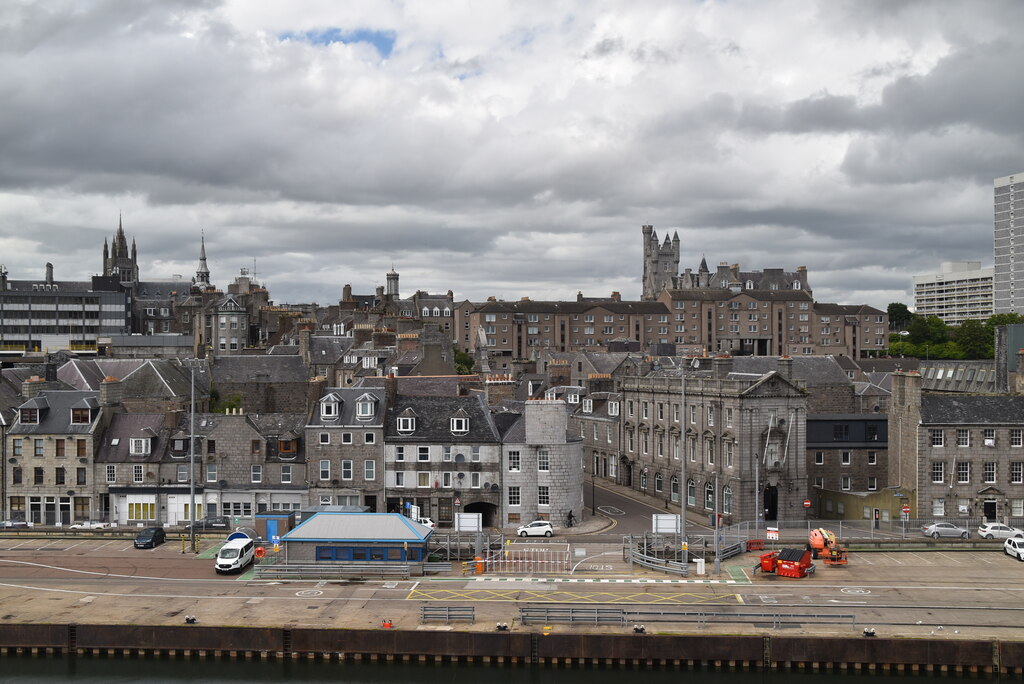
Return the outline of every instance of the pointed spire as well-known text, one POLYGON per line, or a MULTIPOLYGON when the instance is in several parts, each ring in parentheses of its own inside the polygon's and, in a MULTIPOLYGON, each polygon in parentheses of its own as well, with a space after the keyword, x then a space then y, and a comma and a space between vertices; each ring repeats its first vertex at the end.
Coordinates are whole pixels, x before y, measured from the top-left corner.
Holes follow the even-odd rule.
POLYGON ((706 262, 706 258, 702 256, 702 259, 699 268, 699 272, 709 272, 709 270, 706 262))
POLYGON ((204 231, 201 235, 201 248, 200 253, 199 266, 196 273, 195 283, 209 285, 210 282, 209 277, 210 273, 207 264, 207 259, 205 249, 205 234, 204 231))

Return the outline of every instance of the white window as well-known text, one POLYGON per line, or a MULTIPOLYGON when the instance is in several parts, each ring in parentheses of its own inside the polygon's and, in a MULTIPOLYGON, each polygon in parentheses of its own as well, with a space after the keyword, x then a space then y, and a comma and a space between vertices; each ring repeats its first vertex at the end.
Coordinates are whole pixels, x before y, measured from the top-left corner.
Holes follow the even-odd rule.
POLYGON ((540 450, 537 457, 538 469, 539 472, 548 472, 550 468, 550 459, 549 452, 545 450, 540 450))
POLYGON ((815 451, 815 465, 824 465, 824 451, 815 451))
POLYGON ((431 485, 431 479, 429 471, 419 471, 416 473, 417 477, 417 488, 429 488, 431 485))
POLYGON ((373 402, 366 400, 357 402, 357 419, 364 420, 371 418, 374 414, 373 407, 373 402))
POLYGON ((450 429, 453 434, 466 434, 469 430, 469 422, 468 418, 460 417, 451 418, 450 425, 450 429))
POLYGON ((510 486, 508 489, 508 506, 521 506, 521 491, 519 486, 510 486))
POLYGON ((416 423, 414 417, 399 417, 397 420, 397 429, 399 433, 407 434, 415 431, 416 423))
POLYGON ((262 483, 262 465, 251 465, 251 483, 262 483))
POLYGON ((510 451, 508 457, 508 468, 509 472, 520 472, 521 468, 521 457, 519 451, 510 451))
POLYGON ((375 433, 371 432, 365 432, 364 435, 364 444, 375 444, 375 433))
POLYGON ((956 464, 957 478, 958 483, 970 483, 971 479, 971 464, 968 462, 959 462, 956 464))
POLYGON ((1021 447, 1024 442, 1024 430, 1020 429, 1010 429, 1010 439, 1011 447, 1021 447))
POLYGON ((967 429, 956 429, 957 445, 959 447, 970 447, 970 431, 967 429))
POLYGON ((346 459, 341 461, 341 480, 353 480, 353 461, 346 459))
POLYGON ((106 483, 112 483, 116 482, 116 465, 106 465, 106 483))
POLYGON ((851 465, 852 461, 852 452, 847 451, 843 451, 841 454, 841 465, 846 466, 851 465))
POLYGON ((292 465, 281 465, 281 484, 290 484, 292 481, 292 465))
POLYGON ((708 406, 706 411, 707 415, 707 426, 714 426, 714 412, 713 407, 708 406))
POLYGON ((330 445, 330 437, 329 433, 325 432, 321 432, 319 435, 319 444, 324 445, 330 445))
POLYGON ((1018 461, 1010 462, 1010 482, 1013 484, 1020 484, 1024 483, 1024 462, 1018 461))
POLYGON ((619 402, 613 401, 608 403, 608 416, 619 416, 619 402))
POLYGON ((983 462, 983 481, 986 483, 991 484, 996 482, 996 462, 983 462))
POLYGON ((932 483, 944 483, 944 462, 932 462, 932 483))
POLYGON ((841 478, 841 489, 848 492, 851 488, 852 480, 851 476, 847 475, 843 475, 841 478))
POLYGON ((375 460, 364 460, 364 479, 370 481, 375 480, 375 460))
POLYGON ((588 398, 583 400, 582 404, 582 408, 584 413, 588 414, 592 413, 593 409, 593 400, 588 398))
POLYGON ((218 480, 218 473, 217 464, 207 464, 206 477, 206 483, 216 483, 218 480))
POLYGON ((442 460, 448 462, 452 461, 452 447, 448 445, 442 447, 442 460))
POLYGON ((132 438, 130 441, 130 453, 133 455, 144 455, 150 453, 151 445, 150 439, 146 438, 132 438))
POLYGON ((324 459, 319 461, 319 479, 322 481, 330 480, 331 474, 331 467, 330 460, 324 459))
POLYGON ((143 482, 144 478, 144 467, 140 464, 134 464, 133 467, 133 483, 139 483, 143 482))
POLYGON ((418 451, 417 460, 421 462, 430 461, 430 446, 419 446, 418 451))
POLYGON ((537 498, 539 506, 550 506, 550 487, 547 485, 539 485, 538 487, 537 498))
POLYGON ((452 475, 451 471, 443 471, 442 474, 442 479, 441 483, 442 487, 447 488, 452 488, 452 475))
POLYGON ((733 425, 733 408, 726 408, 726 426, 731 428, 733 425))
POLYGON ((714 507, 714 487, 710 482, 705 484, 705 510, 712 510, 714 507))
POLYGON ((471 481, 470 488, 480 488, 481 484, 481 473, 477 472, 472 472, 470 476, 471 481))
POLYGON ((941 517, 945 515, 944 498, 936 498, 932 500, 932 516, 941 517))
POLYGON ((944 435, 942 430, 938 429, 931 429, 930 432, 931 447, 944 447, 944 435))
POLYGON ((341 443, 348 445, 353 443, 353 436, 351 432, 343 432, 341 435, 341 443))
POLYGON ((405 475, 404 471, 397 471, 394 473, 395 479, 395 487, 405 487, 405 475))
POLYGON ((481 446, 471 446, 471 462, 479 462, 481 459, 481 446))

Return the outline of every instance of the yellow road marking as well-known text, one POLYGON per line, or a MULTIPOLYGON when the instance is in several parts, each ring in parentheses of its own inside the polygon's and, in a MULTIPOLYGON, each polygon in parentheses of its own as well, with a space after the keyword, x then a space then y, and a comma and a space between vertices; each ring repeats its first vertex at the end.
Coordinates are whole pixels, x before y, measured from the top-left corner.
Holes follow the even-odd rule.
POLYGON ((424 589, 416 588, 407 595, 406 600, 434 601, 513 602, 572 603, 599 604, 666 604, 683 605, 730 604, 743 603, 738 594, 715 595, 690 593, 659 593, 637 592, 623 593, 603 592, 536 591, 517 589, 513 590, 465 589, 461 590, 445 589, 424 589))

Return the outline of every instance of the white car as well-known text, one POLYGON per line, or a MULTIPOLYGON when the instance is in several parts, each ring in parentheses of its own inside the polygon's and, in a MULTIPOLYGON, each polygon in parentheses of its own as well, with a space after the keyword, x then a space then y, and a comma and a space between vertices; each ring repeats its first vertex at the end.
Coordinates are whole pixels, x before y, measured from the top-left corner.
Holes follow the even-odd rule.
POLYGON ((984 539, 1003 538, 1005 539, 1015 537, 1019 538, 1024 537, 1024 531, 999 523, 984 523, 978 528, 977 532, 980 537, 984 539))
POLYGON ((1018 538, 1007 538, 1004 542, 1003 547, 1005 554, 1017 557, 1019 561, 1024 561, 1024 539, 1018 538))
POLYGON ((533 536, 539 536, 550 537, 554 534, 550 521, 539 520, 519 527, 517 531, 518 536, 522 537, 533 536))
POLYGON ((417 519, 418 523, 429 528, 433 529, 437 526, 434 521, 428 517, 421 517, 417 519))
POLYGON ((82 521, 70 525, 68 529, 91 530, 105 529, 111 526, 110 524, 102 521, 82 521))

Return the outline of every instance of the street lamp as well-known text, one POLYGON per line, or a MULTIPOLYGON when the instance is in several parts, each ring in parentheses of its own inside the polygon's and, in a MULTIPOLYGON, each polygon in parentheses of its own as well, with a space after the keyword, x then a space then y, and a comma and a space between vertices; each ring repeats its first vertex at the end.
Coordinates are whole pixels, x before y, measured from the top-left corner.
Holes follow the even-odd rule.
POLYGON ((196 524, 195 472, 195 372, 198 359, 193 359, 188 362, 191 384, 190 408, 189 445, 190 475, 189 480, 190 498, 189 515, 190 545, 193 553, 198 553, 197 546, 196 524))
POLYGON ((687 449, 685 424, 686 426, 686 367, 689 366, 694 369, 699 368, 699 359, 694 358, 688 363, 684 363, 681 367, 680 381, 681 395, 680 418, 680 481, 679 485, 680 501, 680 541, 683 548, 683 553, 682 557, 684 566, 688 563, 688 549, 686 525, 686 498, 688 494, 688 486, 686 478, 686 471, 687 449))

